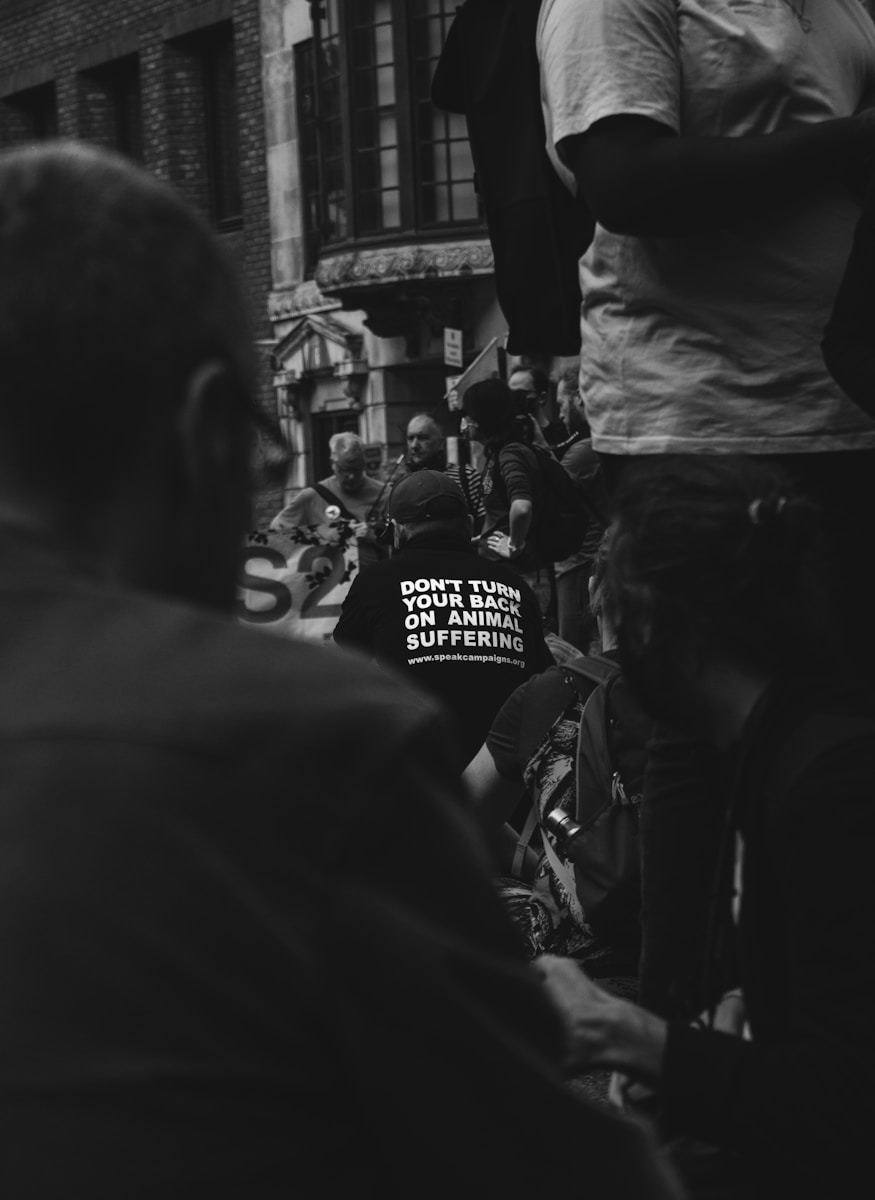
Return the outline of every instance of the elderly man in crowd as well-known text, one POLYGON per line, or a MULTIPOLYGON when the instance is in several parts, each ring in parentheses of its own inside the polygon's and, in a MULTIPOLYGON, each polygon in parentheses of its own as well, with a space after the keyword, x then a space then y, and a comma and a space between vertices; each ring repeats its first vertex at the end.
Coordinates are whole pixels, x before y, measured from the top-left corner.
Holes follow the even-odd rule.
POLYGON ((329 441, 332 475, 300 491, 271 521, 270 528, 279 532, 305 526, 324 526, 342 518, 351 522, 358 541, 360 566, 372 564, 381 557, 377 541, 382 524, 385 490, 381 483, 367 474, 364 446, 360 436, 350 432, 341 432, 332 436, 329 441))
POLYGON ((401 464, 404 473, 401 477, 422 469, 442 471, 457 483, 462 490, 468 512, 472 519, 475 534, 481 530, 485 514, 482 493, 482 481, 479 472, 472 465, 448 463, 446 437, 437 421, 428 414, 420 413, 410 419, 406 432, 407 450, 401 464))

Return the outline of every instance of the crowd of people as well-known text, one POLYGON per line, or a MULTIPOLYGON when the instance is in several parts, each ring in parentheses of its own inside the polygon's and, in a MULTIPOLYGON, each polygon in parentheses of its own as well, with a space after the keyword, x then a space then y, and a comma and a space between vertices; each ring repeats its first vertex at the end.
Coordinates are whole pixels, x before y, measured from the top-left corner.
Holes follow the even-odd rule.
POLYGON ((548 381, 526 367, 463 391, 464 427, 482 449, 482 470, 447 461, 445 434, 430 412, 409 420, 406 453, 390 480, 372 479, 356 434, 331 439, 331 475, 299 493, 273 520, 276 530, 348 520, 361 560, 329 646, 266 636, 233 620, 239 550, 251 523, 253 434, 259 422, 250 319, 237 270, 214 234, 173 188, 121 156, 69 141, 0 154, 0 959, 0 1191, 11 1200, 189 1200, 193 1197, 418 1199, 587 1195, 595 1200, 811 1200, 856 1194, 866 1177, 875 1037, 870 1019, 875 821, 875 636, 867 599, 866 533, 875 521, 875 369, 870 332, 875 206, 875 26, 858 0, 543 0, 536 44, 554 169, 596 216, 595 238, 581 260, 581 353, 575 370, 548 381), (570 555, 550 556, 547 496, 558 468, 586 493, 587 528, 570 555), (582 1094, 575 1079, 607 1075, 604 1095, 582 1094), (556 386, 560 420, 545 420, 543 394, 556 386))

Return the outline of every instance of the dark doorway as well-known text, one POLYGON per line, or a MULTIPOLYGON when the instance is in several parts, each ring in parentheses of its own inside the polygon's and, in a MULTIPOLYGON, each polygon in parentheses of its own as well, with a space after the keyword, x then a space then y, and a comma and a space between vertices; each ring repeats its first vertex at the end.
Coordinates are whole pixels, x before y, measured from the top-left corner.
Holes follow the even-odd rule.
POLYGON ((312 453, 314 481, 318 481, 332 474, 332 469, 330 461, 329 440, 335 433, 346 432, 359 433, 359 421, 358 414, 351 412, 337 412, 335 413, 318 413, 313 415, 311 425, 312 453))

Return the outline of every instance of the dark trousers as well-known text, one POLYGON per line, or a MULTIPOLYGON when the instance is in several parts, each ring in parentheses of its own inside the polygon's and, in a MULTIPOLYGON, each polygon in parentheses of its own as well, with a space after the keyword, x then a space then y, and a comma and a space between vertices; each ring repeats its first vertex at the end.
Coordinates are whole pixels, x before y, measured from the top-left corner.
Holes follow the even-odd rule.
MULTIPOLYGON (((725 809, 716 771, 717 752, 666 727, 658 729, 649 747, 641 814, 642 892, 642 953, 639 972, 640 1003, 664 1016, 685 1019, 693 1018, 712 997, 705 996, 705 946, 725 809)), ((869 557, 875 538, 875 450, 769 457, 786 470, 800 491, 819 503, 826 514, 835 616, 849 661, 875 682, 875 624, 869 576, 869 557)), ((639 460, 633 457, 600 456, 610 497, 639 460)))

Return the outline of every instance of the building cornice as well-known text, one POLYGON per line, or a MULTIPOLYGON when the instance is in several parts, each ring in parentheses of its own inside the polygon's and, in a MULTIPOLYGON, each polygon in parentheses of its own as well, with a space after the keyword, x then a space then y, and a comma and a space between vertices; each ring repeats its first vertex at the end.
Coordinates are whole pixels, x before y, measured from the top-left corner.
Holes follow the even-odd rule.
POLYGON ((307 281, 295 287, 271 292, 268 298, 268 318, 274 322, 292 319, 310 314, 336 310, 342 307, 339 300, 322 294, 314 282, 307 281))
POLYGON ((315 276, 316 283, 323 294, 336 295, 351 291, 418 280, 458 279, 474 276, 488 276, 494 273, 494 258, 489 239, 472 240, 379 247, 325 254, 320 257, 315 276))

